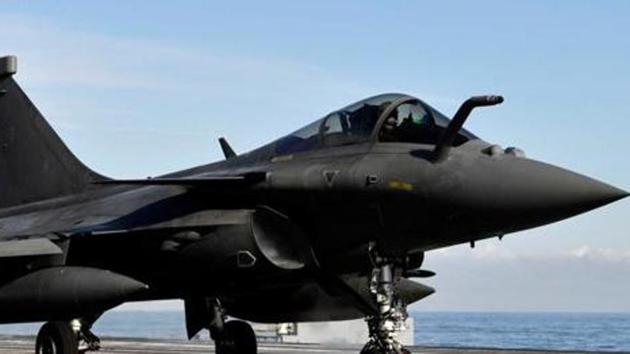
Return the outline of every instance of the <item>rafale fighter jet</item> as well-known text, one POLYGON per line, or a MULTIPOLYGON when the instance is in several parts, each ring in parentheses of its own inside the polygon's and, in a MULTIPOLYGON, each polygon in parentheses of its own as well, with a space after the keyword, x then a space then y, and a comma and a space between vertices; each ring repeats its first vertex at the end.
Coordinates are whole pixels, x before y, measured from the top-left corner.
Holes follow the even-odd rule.
POLYGON ((184 299, 188 337, 208 328, 220 354, 256 354, 256 338, 249 323, 228 318, 267 323, 346 320, 366 317, 370 338, 362 353, 408 353, 398 342, 396 333, 404 326, 407 305, 433 293, 434 289, 410 279, 434 275, 421 267, 426 251, 495 237, 561 220, 621 199, 629 193, 590 178, 528 158, 517 148, 502 149, 461 128, 474 107, 501 104, 501 96, 476 96, 465 101, 451 120, 418 98, 400 94, 384 94, 356 102, 256 150, 238 156, 224 139, 220 141, 226 160, 155 178, 124 180, 112 180, 87 168, 69 151, 13 79, 18 64, 15 57, 0 58, 0 323, 45 321, 36 339, 36 353, 72 354, 99 349, 99 339, 89 329, 104 312, 124 302, 163 299, 184 299))

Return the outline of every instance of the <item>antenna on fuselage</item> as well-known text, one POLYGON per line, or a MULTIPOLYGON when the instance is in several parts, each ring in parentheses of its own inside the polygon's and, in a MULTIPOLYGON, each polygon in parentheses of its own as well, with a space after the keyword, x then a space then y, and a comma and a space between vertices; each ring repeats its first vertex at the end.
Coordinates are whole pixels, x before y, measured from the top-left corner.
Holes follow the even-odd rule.
POLYGON ((220 137, 219 140, 220 145, 226 159, 230 159, 236 157, 237 155, 235 152, 224 137, 220 137))

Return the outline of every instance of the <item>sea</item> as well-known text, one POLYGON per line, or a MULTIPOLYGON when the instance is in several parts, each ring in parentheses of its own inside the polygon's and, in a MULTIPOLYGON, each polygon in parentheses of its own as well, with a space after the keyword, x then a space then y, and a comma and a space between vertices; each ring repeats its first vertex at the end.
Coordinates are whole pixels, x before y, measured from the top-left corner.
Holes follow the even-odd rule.
MULTIPOLYGON (((558 312, 537 313, 529 312, 433 312, 424 311, 411 313, 415 320, 415 345, 442 347, 457 347, 568 350, 607 352, 630 352, 630 313, 572 313, 558 312)), ((105 314, 94 326, 94 332, 103 337, 122 337, 172 339, 185 339, 184 315, 180 312, 172 311, 112 311, 105 314)), ((39 324, 0 325, 0 335, 32 335, 37 333, 39 324)))

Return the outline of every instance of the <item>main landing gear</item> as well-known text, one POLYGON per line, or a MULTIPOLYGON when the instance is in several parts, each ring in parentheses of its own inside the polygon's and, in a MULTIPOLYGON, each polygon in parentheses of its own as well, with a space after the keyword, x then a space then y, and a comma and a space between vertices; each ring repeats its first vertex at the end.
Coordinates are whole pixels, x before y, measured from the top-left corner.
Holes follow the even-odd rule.
POLYGON ((255 333, 251 325, 247 322, 234 320, 230 321, 226 321, 226 316, 218 300, 215 300, 211 310, 212 318, 209 328, 211 337, 215 342, 216 354, 257 354, 257 342, 255 333))
POLYGON ((79 354, 100 349, 100 339, 90 331, 91 324, 81 320, 74 320, 70 322, 48 322, 43 325, 37 335, 35 353, 38 354, 79 354))
POLYGON ((375 298, 378 308, 377 314, 367 317, 366 319, 369 329, 369 340, 362 350, 360 354, 410 354, 411 352, 404 348, 398 340, 397 335, 400 331, 405 329, 405 322, 408 316, 406 309, 406 305, 399 296, 397 287, 403 272, 402 262, 396 259, 374 256, 373 259, 374 266, 370 283, 370 290, 375 298))

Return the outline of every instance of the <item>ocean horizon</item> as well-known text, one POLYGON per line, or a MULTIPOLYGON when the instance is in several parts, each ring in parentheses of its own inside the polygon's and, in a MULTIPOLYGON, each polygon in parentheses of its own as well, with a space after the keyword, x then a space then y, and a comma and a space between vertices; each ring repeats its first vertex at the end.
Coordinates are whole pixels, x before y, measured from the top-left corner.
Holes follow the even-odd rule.
MULTIPOLYGON (((564 350, 594 351, 601 352, 630 352, 630 312, 613 313, 579 312, 508 312, 414 311, 409 314, 415 319, 414 341, 416 345, 436 347, 458 347, 564 350)), ((182 340, 186 338, 184 316, 183 311, 109 311, 94 326, 94 332, 103 337, 123 337, 182 340)), ((0 325, 0 335, 36 335, 40 324, 31 323, 25 324, 0 325)))

